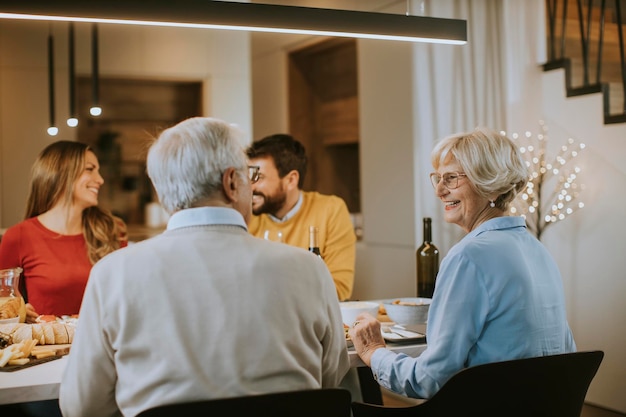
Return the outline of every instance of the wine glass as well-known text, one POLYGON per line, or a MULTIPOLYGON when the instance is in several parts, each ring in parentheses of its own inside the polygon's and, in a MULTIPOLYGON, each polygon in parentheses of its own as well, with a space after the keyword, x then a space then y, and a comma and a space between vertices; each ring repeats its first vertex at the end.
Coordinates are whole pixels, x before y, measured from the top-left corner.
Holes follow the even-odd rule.
POLYGON ((265 230, 263 234, 263 238, 266 240, 269 240, 282 243, 283 241, 283 233, 280 231, 265 230))

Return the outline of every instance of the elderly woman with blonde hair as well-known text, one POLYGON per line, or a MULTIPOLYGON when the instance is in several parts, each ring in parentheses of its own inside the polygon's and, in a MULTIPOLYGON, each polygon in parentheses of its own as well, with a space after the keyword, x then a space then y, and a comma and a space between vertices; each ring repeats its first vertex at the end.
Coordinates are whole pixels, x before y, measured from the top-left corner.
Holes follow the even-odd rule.
POLYGON ((458 225, 467 233, 447 254, 440 266, 427 324, 428 347, 417 359, 387 350, 380 331, 380 323, 370 315, 358 316, 358 324, 349 332, 358 354, 372 370, 379 384, 395 392, 409 397, 431 398, 453 374, 464 368, 490 362, 549 355, 576 351, 576 346, 567 321, 561 275, 555 262, 545 247, 526 230, 524 218, 508 215, 509 205, 528 182, 529 173, 516 145, 505 136, 487 129, 478 129, 472 132, 453 135, 438 142, 430 155, 435 171, 429 175, 436 194, 442 203, 444 221, 458 225))

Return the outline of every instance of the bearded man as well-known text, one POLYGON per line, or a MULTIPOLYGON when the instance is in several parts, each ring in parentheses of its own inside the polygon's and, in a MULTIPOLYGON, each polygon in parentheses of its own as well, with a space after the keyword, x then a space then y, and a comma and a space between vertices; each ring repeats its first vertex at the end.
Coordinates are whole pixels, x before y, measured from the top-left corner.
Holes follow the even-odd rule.
POLYGON ((251 165, 259 167, 259 179, 253 186, 253 215, 249 224, 249 232, 258 237, 277 239, 287 244, 305 249, 309 249, 309 230, 312 225, 318 229, 318 244, 321 256, 332 275, 340 302, 349 299, 352 293, 354 284, 355 252, 356 237, 347 206, 342 198, 332 195, 325 195, 312 191, 303 191, 302 187, 307 167, 307 158, 304 146, 290 135, 284 134, 274 134, 253 143, 246 151, 251 165))

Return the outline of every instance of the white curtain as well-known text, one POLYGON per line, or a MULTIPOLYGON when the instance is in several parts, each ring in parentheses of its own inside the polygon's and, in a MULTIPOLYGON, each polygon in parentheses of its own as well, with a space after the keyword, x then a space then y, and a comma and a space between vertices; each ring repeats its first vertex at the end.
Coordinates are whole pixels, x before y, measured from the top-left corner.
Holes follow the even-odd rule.
POLYGON ((463 234, 458 226, 443 223, 441 204, 436 198, 428 180, 428 173, 432 171, 430 152, 437 140, 453 133, 472 130, 479 125, 505 131, 526 129, 538 127, 541 90, 539 84, 541 53, 545 50, 543 32, 543 0, 426 0, 413 2, 413 10, 423 10, 425 15, 443 18, 465 19, 467 23, 468 43, 463 46, 424 44, 416 44, 414 48, 414 109, 415 155, 416 237, 419 242, 422 236, 422 217, 432 217, 434 221, 433 240, 444 254, 463 234))

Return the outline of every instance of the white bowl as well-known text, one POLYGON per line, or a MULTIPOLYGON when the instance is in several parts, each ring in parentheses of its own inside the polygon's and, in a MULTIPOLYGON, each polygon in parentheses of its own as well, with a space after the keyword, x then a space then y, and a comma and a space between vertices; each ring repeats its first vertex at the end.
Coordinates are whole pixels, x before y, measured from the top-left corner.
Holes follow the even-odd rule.
POLYGON ((403 297, 384 301, 383 304, 389 319, 399 324, 405 324, 409 325, 414 324, 422 324, 427 322, 429 306, 432 300, 431 298, 412 297, 403 297))
POLYGON ((339 302, 340 305, 343 323, 348 326, 352 327, 358 315, 366 312, 370 314, 376 318, 378 314, 379 308, 379 303, 375 302, 361 301, 347 301, 345 302, 339 302))
POLYGON ((1 319, 0 320, 0 325, 4 324, 17 323, 19 322, 19 317, 13 317, 15 318, 1 319))

